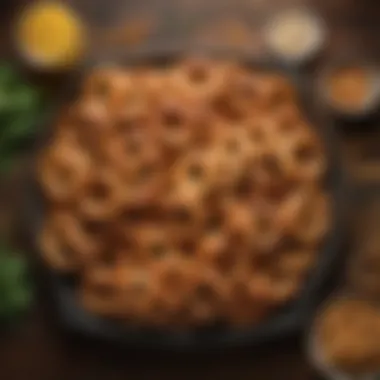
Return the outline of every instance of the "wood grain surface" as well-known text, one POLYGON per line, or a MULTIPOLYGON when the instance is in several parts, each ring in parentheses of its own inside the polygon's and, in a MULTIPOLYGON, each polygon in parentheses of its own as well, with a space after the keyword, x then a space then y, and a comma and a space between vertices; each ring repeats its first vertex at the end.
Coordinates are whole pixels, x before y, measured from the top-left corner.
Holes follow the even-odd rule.
MULTIPOLYGON (((380 3, 375 0, 320 0, 308 1, 296 0, 128 0, 67 0, 79 13, 90 27, 93 52, 127 49, 137 46, 175 43, 189 48, 194 44, 225 46, 259 57, 267 55, 261 36, 261 28, 270 17, 282 8, 298 5, 310 5, 323 16, 329 31, 329 39, 325 50, 317 63, 304 72, 311 80, 326 66, 343 55, 356 60, 365 59, 380 64, 380 3)), ((0 379, 9 380, 35 379, 40 380, 90 380, 153 379, 230 379, 307 380, 315 378, 304 352, 304 337, 300 336, 285 341, 273 343, 259 349, 246 349, 230 352, 215 352, 204 356, 141 352, 106 346, 73 338, 56 327, 56 317, 43 290, 35 306, 20 327, 3 334, 0 340, 0 379)), ((341 144, 335 148, 341 151, 345 167, 354 185, 363 189, 373 188, 371 199, 364 191, 363 196, 369 199, 366 207, 370 209, 372 200, 380 196, 380 161, 380 119, 376 118, 370 122, 353 125, 335 123, 341 144)), ((14 176, 12 184, 3 184, 0 205, 3 215, 7 215, 4 224, 10 223, 14 207, 8 207, 8 213, 4 213, 7 194, 18 194, 14 189, 22 187, 23 174, 14 176)), ((355 223, 363 224, 367 222, 366 214, 362 213, 356 218, 355 223)), ((4 33, 0 42, 6 51, 7 39, 4 33)))

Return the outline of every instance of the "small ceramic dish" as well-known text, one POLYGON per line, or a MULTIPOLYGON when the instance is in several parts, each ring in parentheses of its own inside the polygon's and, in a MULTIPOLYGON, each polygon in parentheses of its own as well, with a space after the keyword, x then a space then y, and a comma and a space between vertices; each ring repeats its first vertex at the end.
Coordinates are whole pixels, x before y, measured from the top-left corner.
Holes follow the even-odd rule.
POLYGON ((57 2, 49 0, 39 1, 28 6, 20 12, 12 30, 14 47, 16 52, 22 61, 34 69, 47 72, 59 72, 71 68, 83 59, 88 42, 88 34, 84 23, 76 12, 71 8, 57 2))
POLYGON ((379 70, 371 64, 346 61, 337 63, 328 68, 323 72, 318 80, 319 94, 324 105, 336 116, 349 120, 360 120, 372 116, 378 109, 380 102, 380 79, 379 70))
MULTIPOLYGON (((327 380, 379 380, 379 374, 377 373, 349 374, 330 364, 324 355, 317 338, 316 333, 316 329, 318 325, 313 325, 308 335, 306 345, 306 350, 310 363, 320 375, 327 380)), ((329 297, 325 304, 322 304, 320 308, 320 312, 326 309, 330 303, 339 300, 350 298, 350 295, 339 292, 329 297)))
POLYGON ((324 46, 327 36, 327 29, 323 21, 317 14, 307 7, 298 7, 279 12, 269 20, 266 24, 263 31, 264 38, 269 52, 277 59, 289 65, 297 66, 309 62, 317 56, 324 46))

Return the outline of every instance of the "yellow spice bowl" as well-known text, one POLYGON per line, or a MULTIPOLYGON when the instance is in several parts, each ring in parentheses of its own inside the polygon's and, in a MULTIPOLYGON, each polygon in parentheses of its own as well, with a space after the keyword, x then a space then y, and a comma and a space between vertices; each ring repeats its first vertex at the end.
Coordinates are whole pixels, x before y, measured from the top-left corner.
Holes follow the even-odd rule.
POLYGON ((70 8, 59 2, 49 1, 39 1, 28 6, 23 10, 16 21, 14 33, 16 48, 21 57, 29 64, 39 69, 51 71, 69 68, 79 62, 83 57, 86 46, 86 33, 84 24, 75 12, 70 8))

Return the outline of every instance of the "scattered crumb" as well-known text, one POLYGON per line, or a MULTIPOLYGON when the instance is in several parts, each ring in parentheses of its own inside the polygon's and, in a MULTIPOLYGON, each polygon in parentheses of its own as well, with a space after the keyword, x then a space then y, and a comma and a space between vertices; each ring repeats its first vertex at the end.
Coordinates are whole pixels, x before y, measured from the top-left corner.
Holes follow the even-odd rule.
POLYGON ((105 34, 101 39, 101 43, 106 44, 118 44, 137 45, 145 41, 152 32, 155 27, 156 21, 151 17, 144 16, 146 17, 142 17, 124 21, 123 24, 110 29, 105 34))
POLYGON ((200 29, 195 38, 195 42, 207 45, 222 46, 228 47, 252 49, 255 50, 255 43, 257 42, 253 37, 253 33, 250 27, 240 20, 233 19, 231 20, 222 20, 215 22, 200 29))

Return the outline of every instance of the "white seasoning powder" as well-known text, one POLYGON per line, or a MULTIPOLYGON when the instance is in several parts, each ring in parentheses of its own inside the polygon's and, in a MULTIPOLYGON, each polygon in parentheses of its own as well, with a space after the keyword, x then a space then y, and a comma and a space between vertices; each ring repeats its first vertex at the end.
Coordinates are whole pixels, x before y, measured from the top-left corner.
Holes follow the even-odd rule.
POLYGON ((270 24, 267 31, 267 42, 271 50, 275 53, 289 59, 301 59, 310 54, 320 47, 322 40, 322 28, 318 20, 307 12, 298 10, 296 11, 288 11, 276 17, 270 24))

